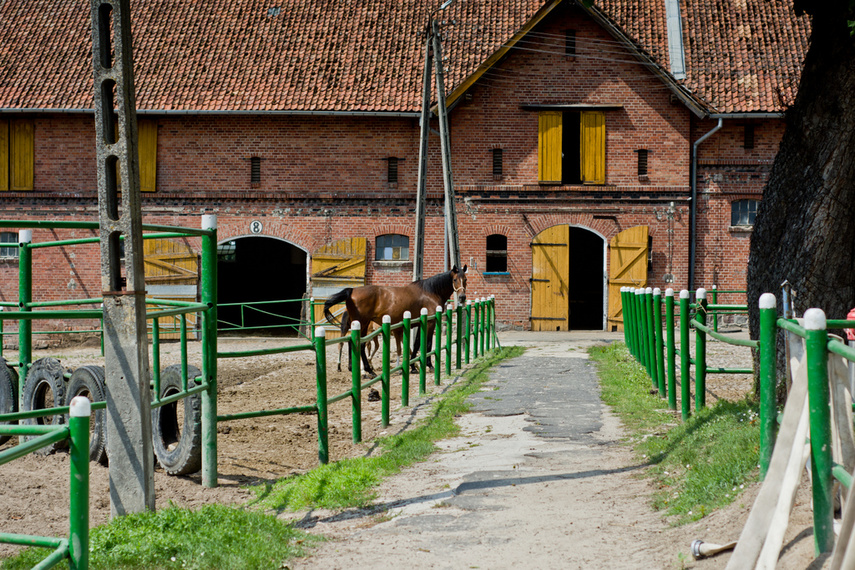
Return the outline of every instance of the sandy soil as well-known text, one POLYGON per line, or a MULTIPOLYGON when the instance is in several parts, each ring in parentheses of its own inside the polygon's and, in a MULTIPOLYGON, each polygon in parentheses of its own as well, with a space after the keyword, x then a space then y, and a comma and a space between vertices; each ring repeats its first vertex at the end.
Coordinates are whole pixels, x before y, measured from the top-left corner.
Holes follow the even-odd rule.
MULTIPOLYGON (((202 489, 199 474, 182 477, 167 476, 159 467, 155 471, 155 490, 158 507, 173 504, 190 507, 206 503, 242 503, 254 495, 247 486, 306 471, 319 465, 316 418, 310 415, 289 415, 223 422, 218 427, 218 488, 202 489)), ((47 536, 68 535, 68 454, 60 452, 47 457, 30 455, 0 467, 0 526, 4 531, 47 536)), ((280 355, 220 360, 218 367, 219 387, 218 414, 313 404, 315 400, 316 380, 313 354, 306 352, 294 352, 280 355)), ((363 398, 363 441, 368 443, 352 444, 350 400, 344 400, 329 407, 329 447, 331 460, 363 455, 370 449, 370 441, 380 433, 380 402, 370 402, 363 398)), ((108 469, 92 462, 91 466, 90 513, 92 527, 106 522, 110 515, 108 469)), ((51 355, 58 358, 64 367, 73 369, 86 364, 104 364, 97 347, 39 350, 34 358, 51 355)), ((338 349, 332 346, 328 351, 329 396, 344 392, 351 386, 350 372, 336 372, 338 349)), ((220 351, 270 347, 306 342, 293 340, 269 339, 237 340, 221 339, 220 351)), ((161 367, 179 362, 180 355, 178 343, 163 344, 161 367)), ((201 360, 199 343, 189 343, 189 362, 198 366, 201 360)), ((0 556, 6 556, 18 548, 10 545, 0 545, 0 556)), ((400 407, 400 392, 393 390, 392 409, 400 407)), ((5 357, 15 359, 15 351, 6 351, 5 357)), ((410 393, 415 394, 418 388, 417 377, 410 393)), ((13 438, 1 450, 17 443, 13 438)))

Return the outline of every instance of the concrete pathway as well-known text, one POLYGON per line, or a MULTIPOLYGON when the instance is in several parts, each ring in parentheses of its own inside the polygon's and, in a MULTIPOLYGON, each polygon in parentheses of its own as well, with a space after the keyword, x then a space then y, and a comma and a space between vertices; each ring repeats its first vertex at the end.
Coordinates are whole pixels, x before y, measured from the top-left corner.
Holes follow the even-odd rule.
POLYGON ((618 333, 500 333, 501 345, 530 345, 525 354, 495 366, 483 391, 473 396, 474 412, 460 418, 463 436, 440 443, 441 452, 386 482, 381 492, 381 501, 388 510, 378 516, 355 512, 332 517, 308 517, 312 530, 334 538, 314 555, 295 564, 291 568, 666 568, 679 567, 678 557, 655 538, 667 528, 647 504, 648 483, 632 476, 637 469, 625 447, 611 445, 621 435, 616 421, 602 406, 594 368, 587 358, 586 347, 622 338, 618 333))

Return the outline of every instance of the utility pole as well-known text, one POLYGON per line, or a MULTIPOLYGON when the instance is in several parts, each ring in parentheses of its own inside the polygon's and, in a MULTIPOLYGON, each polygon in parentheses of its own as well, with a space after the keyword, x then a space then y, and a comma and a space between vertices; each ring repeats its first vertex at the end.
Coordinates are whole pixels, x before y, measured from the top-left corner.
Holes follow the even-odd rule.
POLYGON ((91 0, 97 171, 106 376, 107 384, 107 444, 110 463, 109 482, 112 517, 155 509, 151 409, 143 256, 142 222, 134 88, 130 8, 130 0, 91 0), (125 245, 123 262, 120 251, 122 238, 125 245))
MULTIPOLYGON (((423 279, 424 240, 426 209, 426 184, 428 145, 428 140, 430 129, 430 70, 432 62, 435 67, 435 76, 438 94, 437 103, 439 119, 443 176, 446 249, 444 259, 445 269, 452 265, 459 265, 460 254, 456 218, 455 197, 451 167, 451 157, 449 131, 444 85, 444 75, 441 45, 438 22, 432 18, 435 12, 431 14, 425 49, 425 62, 423 79, 422 106, 420 124, 420 146, 416 206, 416 223, 413 272, 413 280, 423 279)), ((447 0, 437 11, 446 9, 454 0, 447 0)))

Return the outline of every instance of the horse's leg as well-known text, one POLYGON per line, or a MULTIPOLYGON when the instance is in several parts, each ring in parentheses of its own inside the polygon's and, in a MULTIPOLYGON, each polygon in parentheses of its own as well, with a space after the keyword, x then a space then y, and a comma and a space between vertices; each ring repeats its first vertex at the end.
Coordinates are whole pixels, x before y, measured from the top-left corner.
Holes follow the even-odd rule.
POLYGON ((411 373, 418 373, 418 368, 416 364, 417 360, 417 356, 419 352, 420 348, 420 339, 421 327, 416 328, 416 332, 413 336, 413 346, 411 351, 410 358, 411 373))
MULTIPOLYGON (((368 376, 372 378, 376 377, 376 374, 367 356, 366 346, 365 343, 360 343, 360 349, 363 366, 365 372, 368 376)), ((361 329, 362 331, 367 330, 370 322, 371 321, 364 323, 361 329)))
POLYGON ((434 368, 432 364, 431 358, 431 354, 434 334, 435 330, 435 322, 428 323, 428 328, 426 342, 427 357, 426 360, 426 368, 432 371, 434 368))

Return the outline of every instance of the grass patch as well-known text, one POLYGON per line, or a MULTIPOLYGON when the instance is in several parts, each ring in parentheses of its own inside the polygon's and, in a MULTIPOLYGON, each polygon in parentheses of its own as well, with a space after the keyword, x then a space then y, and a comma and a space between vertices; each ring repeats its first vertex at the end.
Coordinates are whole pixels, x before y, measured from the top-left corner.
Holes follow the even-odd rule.
POLYGON ((466 372, 456 388, 443 396, 434 403, 427 418, 414 428, 399 434, 378 439, 378 443, 381 453, 375 456, 348 459, 321 466, 307 473, 289 477, 259 488, 256 500, 252 504, 276 511, 297 510, 304 508, 353 508, 368 506, 376 497, 376 487, 383 478, 399 472, 402 468, 424 459, 436 449, 434 442, 456 435, 460 430, 453 418, 468 411, 471 406, 466 400, 472 394, 478 391, 487 379, 487 371, 499 361, 519 355, 524 350, 520 347, 501 348, 490 354, 475 367, 466 372))
POLYGON ((698 411, 683 424, 665 409, 666 401, 650 393, 652 383, 644 368, 632 357, 623 343, 614 343, 608 346, 591 348, 591 357, 597 363, 604 401, 614 409, 628 430, 636 455, 651 465, 647 472, 660 485, 652 505, 673 518, 674 524, 683 524, 701 518, 715 509, 731 503, 746 484, 758 480, 759 422, 757 406, 746 401, 736 403, 719 400, 714 406, 698 411))
MULTIPOLYGON (((195 511, 176 507, 118 517, 108 524, 93 528, 90 533, 90 569, 192 569, 201 570, 229 568, 264 569, 279 569, 286 559, 302 555, 306 547, 320 540, 278 520, 274 516, 222 505, 207 505, 195 511)), ((48 548, 29 548, 18 555, 3 561, 2 569, 17 569, 32 568, 49 554, 48 548)), ((68 568, 68 562, 63 562, 57 568, 68 568)))

